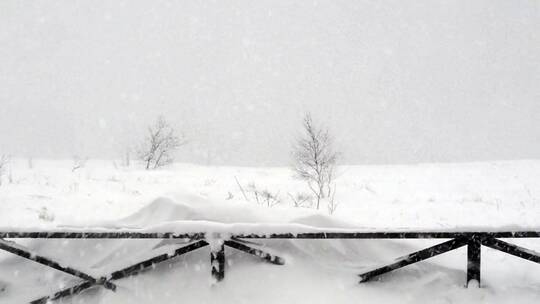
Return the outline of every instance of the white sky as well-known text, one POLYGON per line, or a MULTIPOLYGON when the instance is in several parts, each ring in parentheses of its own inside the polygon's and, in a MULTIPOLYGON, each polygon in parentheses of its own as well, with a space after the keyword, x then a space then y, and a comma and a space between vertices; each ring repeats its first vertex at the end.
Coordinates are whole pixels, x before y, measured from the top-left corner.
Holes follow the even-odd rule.
POLYGON ((346 163, 394 163, 532 158, 540 158, 540 1, 442 1, 426 0, 404 1, 250 1, 145 1, 75 0, 53 1, 1 0, 0 8, 0 153, 39 157, 70 157, 75 154, 88 157, 111 158, 121 155, 125 146, 137 143, 145 126, 162 113, 189 137, 191 143, 178 153, 178 160, 217 164, 288 164, 290 144, 297 133, 302 113, 308 111, 332 130, 346 163))

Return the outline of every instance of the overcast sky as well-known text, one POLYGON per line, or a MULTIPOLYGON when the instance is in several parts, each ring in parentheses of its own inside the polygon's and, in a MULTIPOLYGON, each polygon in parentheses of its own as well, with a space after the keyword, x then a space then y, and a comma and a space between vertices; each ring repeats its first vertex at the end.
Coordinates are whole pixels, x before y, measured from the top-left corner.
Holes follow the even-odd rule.
POLYGON ((343 155, 343 162, 351 164, 467 161, 505 159, 540 158, 540 1, 433 1, 358 1, 251 1, 120 1, 74 0, 56 1, 0 0, 0 153, 38 157, 70 157, 75 154, 95 158, 119 158, 125 147, 138 143, 145 126, 161 113, 188 136, 191 142, 178 153, 178 160, 217 164, 272 165, 289 163, 289 145, 298 133, 302 114, 310 110, 316 120, 330 128, 343 155))

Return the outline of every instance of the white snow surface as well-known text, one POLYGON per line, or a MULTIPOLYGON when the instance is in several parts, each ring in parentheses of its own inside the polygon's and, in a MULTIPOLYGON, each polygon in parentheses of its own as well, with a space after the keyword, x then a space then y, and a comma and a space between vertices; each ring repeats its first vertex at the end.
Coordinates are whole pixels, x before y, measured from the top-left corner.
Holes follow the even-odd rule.
MULTIPOLYGON (((304 184, 294 178, 287 168, 206 167, 188 164, 177 164, 170 168, 150 172, 117 166, 105 161, 90 161, 85 168, 72 172, 70 161, 37 160, 33 169, 27 167, 24 160, 13 163, 11 184, 5 177, 0 192, 0 230, 117 230, 195 232, 203 231, 238 232, 297 232, 322 230, 349 231, 399 230, 467 230, 475 228, 486 230, 533 229, 540 226, 540 160, 458 164, 430 164, 399 166, 348 166, 339 168, 336 200, 341 204, 333 215, 328 215, 324 203, 320 210, 292 207, 287 193, 308 192, 304 184), (249 182, 280 195, 282 203, 270 208, 257 204, 251 196, 247 202, 236 184, 235 176, 246 189, 249 182)), ((209 248, 205 247, 157 266, 137 276, 115 281, 119 287, 116 293, 96 287, 59 303, 355 303, 359 301, 382 303, 537 303, 540 298, 540 266, 484 247, 482 258, 482 288, 465 288, 466 249, 462 248, 388 274, 373 282, 358 284, 357 274, 443 240, 251 240, 268 251, 283 257, 287 263, 282 266, 272 265, 234 249, 227 248, 226 279, 216 284, 210 276, 209 248)), ((155 255, 172 252, 188 240, 14 240, 35 252, 96 276, 102 276, 155 255)), ((24 303, 79 282, 77 278, 0 251, 0 303, 24 303)), ((540 240, 509 240, 539 252, 540 240)))

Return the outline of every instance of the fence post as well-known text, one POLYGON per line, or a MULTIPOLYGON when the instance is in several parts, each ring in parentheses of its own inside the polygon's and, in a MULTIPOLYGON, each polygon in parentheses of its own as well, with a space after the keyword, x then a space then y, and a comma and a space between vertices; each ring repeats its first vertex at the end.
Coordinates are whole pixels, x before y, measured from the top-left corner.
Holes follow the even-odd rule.
POLYGON ((223 241, 220 245, 214 244, 211 245, 211 268, 212 266, 211 273, 212 275, 218 282, 224 279, 225 273, 225 249, 223 241))
POLYGON ((472 281, 476 281, 479 288, 480 282, 481 274, 480 276, 481 266, 481 241, 477 235, 473 235, 468 241, 467 252, 467 288, 472 281))

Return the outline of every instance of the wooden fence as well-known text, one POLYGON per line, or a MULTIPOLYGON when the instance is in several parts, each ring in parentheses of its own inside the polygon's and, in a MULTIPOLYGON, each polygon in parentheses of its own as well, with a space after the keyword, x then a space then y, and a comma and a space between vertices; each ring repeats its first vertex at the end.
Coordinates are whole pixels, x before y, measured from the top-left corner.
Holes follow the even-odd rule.
POLYGON ((441 243, 404 256, 387 265, 376 268, 359 275, 359 282, 365 282, 381 275, 400 268, 462 247, 467 245, 466 286, 472 281, 480 282, 481 247, 484 246, 540 264, 540 253, 509 243, 499 239, 532 238, 540 238, 540 231, 502 231, 496 232, 476 231, 454 232, 430 232, 426 231, 412 232, 325 232, 250 234, 191 233, 181 234, 170 232, 156 233, 134 232, 52 232, 0 232, 0 249, 82 279, 81 283, 35 300, 29 303, 45 303, 76 294, 86 289, 96 286, 101 286, 112 291, 117 290, 114 281, 134 275, 159 263, 168 260, 209 245, 210 240, 218 246, 210 246, 211 275, 219 282, 225 278, 225 247, 233 248, 258 257, 268 262, 278 265, 283 265, 286 261, 282 258, 253 247, 248 239, 386 239, 448 239, 441 243), (72 267, 64 266, 50 258, 42 256, 37 253, 6 239, 21 239, 24 238, 49 239, 185 239, 190 240, 189 244, 178 248, 172 253, 162 254, 101 277, 94 277, 72 267))

